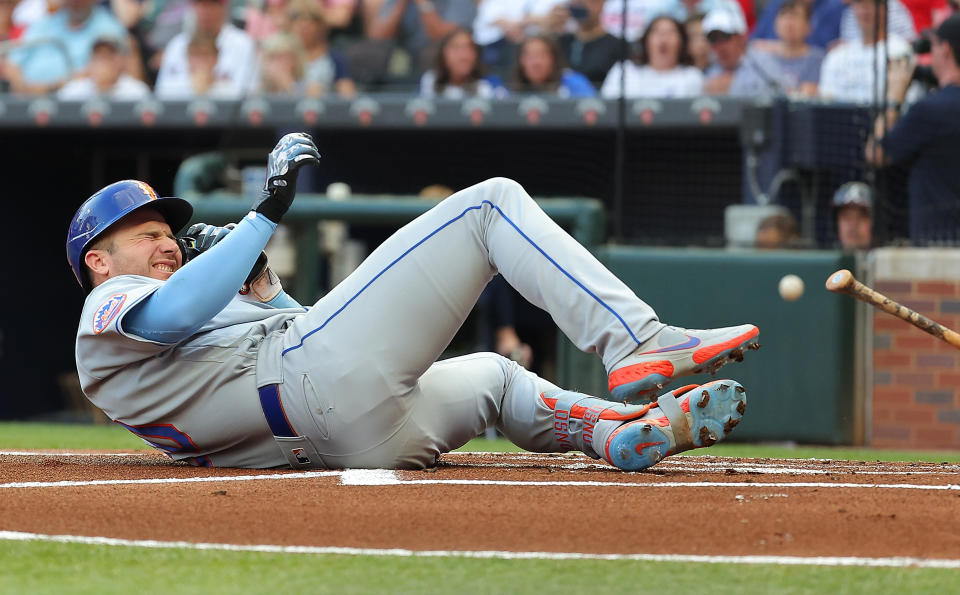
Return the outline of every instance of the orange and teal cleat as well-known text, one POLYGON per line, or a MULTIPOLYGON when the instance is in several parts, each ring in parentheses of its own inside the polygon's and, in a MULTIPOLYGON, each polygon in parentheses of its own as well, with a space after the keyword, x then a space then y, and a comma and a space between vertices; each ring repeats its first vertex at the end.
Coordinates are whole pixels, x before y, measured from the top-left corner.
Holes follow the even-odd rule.
POLYGON ((759 349, 759 329, 753 325, 747 324, 738 326, 715 329, 699 330, 667 326, 614 366, 608 376, 608 388, 614 400, 625 402, 638 402, 650 400, 657 391, 676 378, 699 373, 713 373, 730 361, 742 361, 745 351, 759 349))
POLYGON ((731 380, 718 380, 699 386, 693 385, 674 390, 659 397, 655 405, 642 419, 627 422, 615 430, 607 439, 602 454, 603 458, 618 468, 627 471, 641 470, 652 466, 667 456, 695 448, 708 447, 725 438, 741 420, 746 408, 745 389, 738 383, 731 380))

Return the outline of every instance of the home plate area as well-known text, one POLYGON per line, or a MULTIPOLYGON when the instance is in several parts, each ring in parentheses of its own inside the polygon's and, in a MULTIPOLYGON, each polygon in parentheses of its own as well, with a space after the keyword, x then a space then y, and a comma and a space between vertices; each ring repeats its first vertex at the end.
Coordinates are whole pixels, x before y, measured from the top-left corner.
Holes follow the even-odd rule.
POLYGON ((8 451, 0 455, 0 539, 73 541, 114 545, 351 554, 695 560, 711 562, 943 567, 960 569, 960 535, 954 527, 960 505, 960 464, 890 463, 854 461, 748 459, 705 456, 674 456, 643 472, 625 473, 579 454, 551 455, 524 453, 453 453, 442 456, 435 468, 422 471, 356 470, 308 472, 198 468, 171 463, 160 454, 140 453, 8 451))

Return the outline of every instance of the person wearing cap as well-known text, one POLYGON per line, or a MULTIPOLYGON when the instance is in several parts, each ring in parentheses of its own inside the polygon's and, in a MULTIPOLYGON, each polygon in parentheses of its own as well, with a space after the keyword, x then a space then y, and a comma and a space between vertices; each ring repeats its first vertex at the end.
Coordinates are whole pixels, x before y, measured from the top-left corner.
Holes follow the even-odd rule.
POLYGON ((142 99, 150 95, 150 89, 145 83, 131 76, 125 72, 127 53, 127 46, 122 38, 106 35, 97 38, 94 42, 87 76, 71 80, 58 91, 57 96, 59 100, 84 100, 99 96, 116 101, 134 101, 142 99))
POLYGON ((156 95, 171 96, 183 94, 181 90, 191 88, 191 72, 188 56, 188 45, 196 35, 213 36, 219 51, 214 73, 215 79, 242 93, 248 92, 255 87, 258 81, 257 68, 258 62, 255 43, 249 35, 233 25, 227 19, 229 0, 190 0, 195 20, 194 31, 183 31, 174 37, 165 48, 155 87, 156 95))
POLYGON ((960 14, 954 14, 941 23, 932 36, 931 65, 940 88, 912 104, 907 112, 902 114, 902 104, 911 81, 915 64, 908 60, 894 62, 890 65, 887 88, 887 109, 877 119, 873 136, 867 141, 866 158, 875 165, 901 164, 909 167, 908 203, 910 238, 914 244, 923 244, 960 241, 960 169, 957 158, 960 147, 960 14))
POLYGON ((821 97, 832 100, 867 104, 875 101, 877 92, 883 93, 881 82, 887 69, 885 55, 890 61, 902 58, 913 58, 914 54, 909 43, 901 37, 894 34, 887 34, 887 9, 885 3, 877 3, 873 0, 852 0, 851 6, 862 34, 861 40, 842 43, 828 52, 822 64, 819 90, 821 97))
POLYGON ((704 92, 713 95, 727 95, 735 74, 741 65, 746 48, 747 25, 742 13, 722 4, 708 13, 703 22, 703 28, 716 62, 705 72, 704 92))
POLYGON ((5 74, 10 82, 11 90, 16 93, 37 95, 51 93, 63 86, 67 81, 79 74, 88 66, 94 41, 103 34, 124 38, 128 36, 125 29, 109 11, 94 0, 64 0, 63 5, 59 10, 41 19, 28 28, 21 38, 24 46, 9 53, 5 66, 5 74), (41 43, 29 45, 42 40, 55 40, 59 43, 41 43))
POLYGON ((837 189, 832 199, 832 208, 834 212, 838 239, 841 247, 845 250, 866 250, 872 246, 873 236, 872 232, 873 222, 873 199, 871 187, 862 182, 847 182, 837 189))

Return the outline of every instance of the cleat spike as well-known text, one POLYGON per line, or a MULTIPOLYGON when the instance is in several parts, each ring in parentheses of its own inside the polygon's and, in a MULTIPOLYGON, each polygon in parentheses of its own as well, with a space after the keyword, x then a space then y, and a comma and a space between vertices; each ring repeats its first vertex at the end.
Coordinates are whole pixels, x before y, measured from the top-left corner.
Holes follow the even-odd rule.
POLYGON ((748 349, 753 350, 759 350, 761 346, 759 343, 753 343, 748 345, 748 349))
POLYGON ((663 389, 664 388, 664 384, 662 383, 656 383, 656 386, 657 390, 663 389))
POLYGON ((731 417, 727 421, 724 426, 724 435, 729 434, 733 429, 735 427, 739 424, 740 420, 739 419, 735 419, 731 417))
POLYGON ((709 403, 710 396, 708 391, 704 390, 702 393, 701 398, 697 404, 698 407, 703 408, 709 403))
POLYGON ((652 426, 648 424, 644 424, 641 430, 643 433, 648 434, 652 431, 652 426))
POLYGON ((712 432, 705 426, 702 426, 699 432, 699 436, 701 443, 704 447, 708 447, 714 445, 718 440, 717 435, 712 432))
POLYGON ((740 401, 737 406, 737 412, 742 415, 743 415, 745 411, 746 405, 744 401, 740 401))
POLYGON ((737 393, 741 394, 745 393, 745 389, 743 386, 739 386, 739 384, 735 389, 737 393))

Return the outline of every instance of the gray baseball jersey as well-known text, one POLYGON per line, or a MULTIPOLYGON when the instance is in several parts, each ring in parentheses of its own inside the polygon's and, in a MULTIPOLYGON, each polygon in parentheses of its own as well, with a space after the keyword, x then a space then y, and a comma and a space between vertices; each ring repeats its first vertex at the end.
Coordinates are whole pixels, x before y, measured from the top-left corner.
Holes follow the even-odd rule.
POLYGON ((303 309, 276 309, 237 298, 189 338, 174 345, 158 343, 123 331, 123 316, 160 286, 163 281, 132 275, 114 277, 93 290, 86 299, 77 335, 76 350, 77 367, 82 387, 89 399, 109 416, 173 458, 204 465, 248 467, 271 467, 286 464, 264 420, 257 396, 255 375, 258 351, 264 339, 273 333, 281 333, 295 316, 304 314, 303 309))
MULTIPOLYGON (((307 311, 273 309, 235 299, 195 334, 174 345, 157 344, 123 331, 123 315, 163 283, 138 276, 117 277, 96 288, 87 299, 78 333, 77 360, 84 392, 107 414, 173 456, 204 464, 249 467, 372 467, 415 468, 431 465, 439 454, 457 448, 495 424, 513 443, 538 452, 587 451, 604 441, 621 422, 603 420, 597 412, 582 417, 591 424, 574 445, 567 432, 573 403, 553 397, 560 389, 497 354, 480 354, 436 362, 468 315, 487 282, 498 272, 529 301, 549 312, 560 328, 581 350, 598 353, 608 370, 663 327, 653 310, 547 216, 518 183, 498 177, 458 192, 403 228, 379 246, 359 268, 307 311)), ((640 410, 592 400, 576 406, 589 411, 616 407, 618 419, 640 410)))

